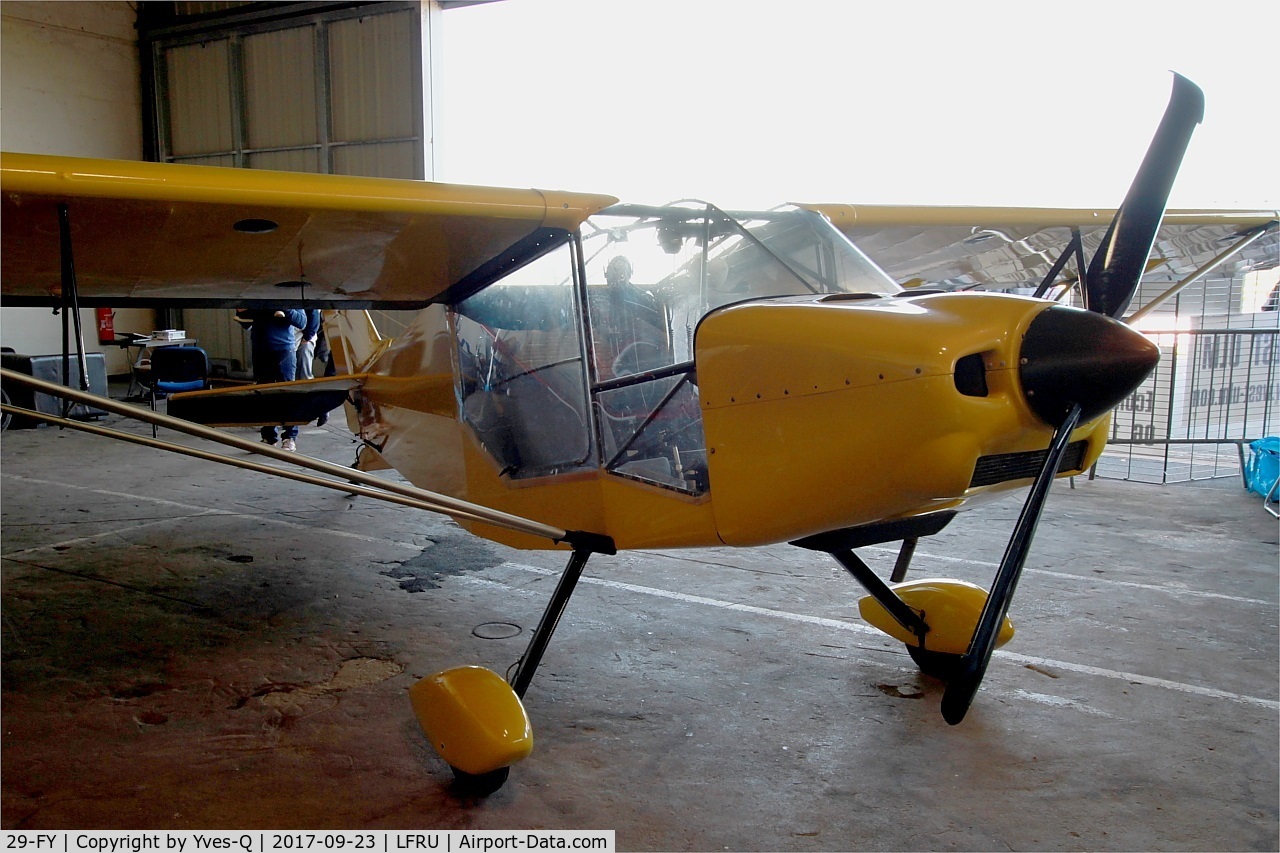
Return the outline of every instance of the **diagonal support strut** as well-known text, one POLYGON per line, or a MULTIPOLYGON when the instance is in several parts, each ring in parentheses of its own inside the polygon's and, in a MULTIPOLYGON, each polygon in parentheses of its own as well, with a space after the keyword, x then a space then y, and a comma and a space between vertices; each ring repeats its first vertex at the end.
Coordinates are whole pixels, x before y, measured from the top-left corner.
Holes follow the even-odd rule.
POLYGON ((1042 467, 1025 502, 995 576, 991 589, 968 648, 943 696, 942 711, 945 721, 954 726, 963 720, 981 682, 995 647, 999 629, 1007 613, 1027 556, 1052 483, 1068 446, 1071 433, 1081 418, 1081 406, 1077 403, 1071 406, 1063 422, 1057 427, 1042 467))

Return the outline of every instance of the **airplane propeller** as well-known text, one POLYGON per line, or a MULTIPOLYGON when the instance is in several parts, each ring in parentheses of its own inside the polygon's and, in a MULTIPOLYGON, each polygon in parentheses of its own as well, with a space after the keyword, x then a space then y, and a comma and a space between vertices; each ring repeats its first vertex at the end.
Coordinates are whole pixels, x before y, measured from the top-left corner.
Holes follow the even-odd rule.
POLYGON ((1204 93, 1187 78, 1175 74, 1172 96, 1160 124, 1124 200, 1083 276, 1086 310, 1062 306, 1049 307, 1032 321, 1022 341, 1020 379, 1028 403, 1037 416, 1056 429, 995 575, 993 584, 967 649, 953 671, 942 700, 943 719, 954 726, 964 718, 985 673, 1023 567, 1051 485, 1069 445, 1070 435, 1077 425, 1111 409, 1135 389, 1156 366, 1159 348, 1119 321, 1137 289, 1165 209, 1171 187, 1195 127, 1203 119, 1204 93))
POLYGON ((1119 320, 1138 286, 1163 216, 1168 196, 1195 127, 1203 120, 1204 98, 1202 90, 1190 80, 1175 73, 1171 98, 1160 124, 1125 198, 1113 219, 1085 274, 1086 305, 1091 310, 1119 320))

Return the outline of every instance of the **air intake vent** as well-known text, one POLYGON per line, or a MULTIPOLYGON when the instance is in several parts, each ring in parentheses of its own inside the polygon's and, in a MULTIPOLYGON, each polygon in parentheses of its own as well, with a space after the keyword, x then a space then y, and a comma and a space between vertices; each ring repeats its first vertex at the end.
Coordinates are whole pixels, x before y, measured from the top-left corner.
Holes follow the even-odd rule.
POLYGON ((988 388, 986 378, 986 370, 983 355, 978 352, 961 358, 956 362, 954 373, 954 382, 957 389, 963 395, 975 397, 988 397, 988 388))
MULTIPOLYGON (((970 484, 970 488, 992 485, 1013 480, 1034 478, 1042 467, 1048 450, 1040 450, 980 457, 977 463, 970 484)), ((1088 441, 1083 440, 1070 443, 1058 468, 1058 473, 1081 469, 1087 450, 1088 441)))

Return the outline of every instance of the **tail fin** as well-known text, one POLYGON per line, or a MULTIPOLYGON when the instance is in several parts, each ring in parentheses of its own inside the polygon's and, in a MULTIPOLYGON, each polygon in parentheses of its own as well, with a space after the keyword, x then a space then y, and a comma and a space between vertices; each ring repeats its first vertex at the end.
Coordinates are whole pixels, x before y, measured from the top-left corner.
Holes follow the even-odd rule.
POLYGON ((363 373, 390 341, 381 336, 368 311, 324 311, 324 329, 332 351, 335 368, 339 374, 363 373))

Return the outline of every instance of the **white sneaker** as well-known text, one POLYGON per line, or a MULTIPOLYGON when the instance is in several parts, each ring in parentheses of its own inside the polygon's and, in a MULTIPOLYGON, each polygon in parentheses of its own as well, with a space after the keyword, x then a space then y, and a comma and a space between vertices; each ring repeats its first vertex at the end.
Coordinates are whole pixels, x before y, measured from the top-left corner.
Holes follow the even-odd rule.
POLYGON ((281 442, 281 450, 289 452, 296 452, 296 444, 294 439, 286 438, 281 442))

